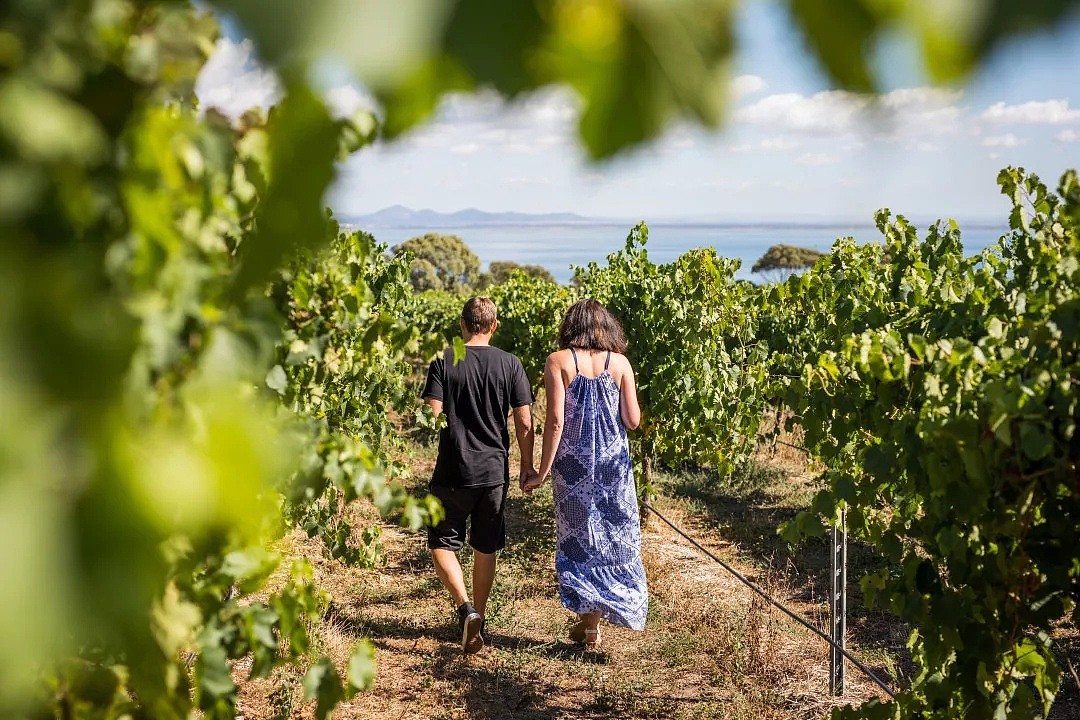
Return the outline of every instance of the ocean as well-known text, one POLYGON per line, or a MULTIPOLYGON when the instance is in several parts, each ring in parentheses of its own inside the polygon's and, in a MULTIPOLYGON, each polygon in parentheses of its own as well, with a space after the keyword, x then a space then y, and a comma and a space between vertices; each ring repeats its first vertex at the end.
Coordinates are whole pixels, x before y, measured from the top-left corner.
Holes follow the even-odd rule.
MULTIPOLYGON (((559 282, 569 282, 573 266, 595 262, 605 264, 607 255, 623 248, 631 226, 601 223, 531 224, 491 224, 455 227, 438 230, 428 227, 375 227, 368 229, 379 241, 392 245, 428 232, 442 232, 460 236, 478 256, 484 266, 493 261, 511 261, 523 264, 536 264, 547 268, 559 282)), ((732 224, 704 225, 658 223, 649 225, 649 238, 645 247, 652 262, 666 263, 693 248, 713 247, 720 256, 742 260, 737 277, 755 280, 750 268, 772 244, 787 244, 827 252, 836 238, 852 236, 859 242, 881 242, 881 235, 873 225, 821 224, 732 224)), ((973 254, 993 244, 1008 229, 1003 226, 967 225, 960 223, 961 235, 966 253, 973 254)), ((925 235, 926 225, 919 225, 921 237, 925 235)))

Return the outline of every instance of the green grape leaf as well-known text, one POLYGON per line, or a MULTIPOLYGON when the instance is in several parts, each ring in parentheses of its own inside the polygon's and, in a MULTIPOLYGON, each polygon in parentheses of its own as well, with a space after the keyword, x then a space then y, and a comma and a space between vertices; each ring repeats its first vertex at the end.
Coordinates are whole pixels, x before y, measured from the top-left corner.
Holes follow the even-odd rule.
POLYGON ((269 184, 256 212, 256 233, 245 238, 240 247, 240 267, 232 290, 237 298, 250 287, 269 279, 270 273, 281 265, 287 254, 304 247, 313 248, 326 243, 328 226, 322 197, 333 176, 333 161, 338 151, 339 130, 324 104, 307 86, 294 83, 287 87, 286 95, 269 120, 269 184))
POLYGON ((603 158, 657 135, 668 121, 685 114, 709 126, 717 125, 725 107, 733 41, 731 3, 721 0, 680 0, 676 2, 642 0, 626 3, 604 2, 558 3, 553 8, 553 33, 538 61, 551 81, 566 81, 579 92, 584 105, 578 129, 590 157, 603 158))
POLYGON ((265 383, 268 388, 283 395, 288 385, 288 378, 283 368, 279 365, 275 365, 267 374, 265 379, 265 383))
POLYGON ((64 161, 83 166, 93 166, 104 160, 108 151, 107 139, 99 123, 87 109, 40 84, 28 82, 15 75, 0 82, 0 107, 5 108, 0 114, 0 137, 4 137, 26 157, 41 161, 64 161))
POLYGON ((370 111, 364 110, 359 110, 350 117, 338 121, 339 133, 339 146, 337 158, 341 160, 356 152, 371 143, 375 138, 378 128, 378 121, 370 111))
POLYGON ((1026 456, 1032 460, 1040 460, 1048 456, 1053 451, 1053 444, 1051 438, 1040 425, 1030 422, 1022 422, 1020 426, 1020 438, 1021 448, 1026 456))
POLYGON ((876 84, 867 61, 870 42, 882 19, 864 0, 789 0, 790 11, 803 33, 804 40, 811 48, 832 79, 842 87, 862 92, 874 92, 876 84))
POLYGON ((1014 657, 1013 668, 1017 673, 1026 676, 1036 675, 1046 667, 1046 661, 1033 641, 1025 637, 1017 645, 1013 652, 1014 657))
POLYGON ((318 720, 324 720, 338 703, 344 698, 344 690, 339 676, 330 659, 326 656, 322 656, 316 663, 311 666, 305 675, 302 682, 305 700, 317 699, 315 715, 318 720))
POLYGON ((242 593, 249 593, 257 591, 279 564, 278 556, 260 547, 253 547, 231 552, 226 555, 222 564, 221 571, 233 579, 242 593))
POLYGON ((351 0, 326 0, 313 4, 297 3, 292 0, 217 0, 216 4, 234 14, 257 41, 263 58, 284 68, 309 65, 329 56, 353 70, 369 89, 378 90, 395 85, 433 53, 452 9, 452 4, 433 0, 370 0, 366 2, 351 0))
POLYGON ((209 709, 216 703, 217 699, 232 695, 237 690, 232 678, 225 648, 218 644, 208 645, 203 643, 195 668, 195 683, 199 700, 199 706, 204 709, 209 709))
POLYGON ((346 698, 351 698, 358 692, 369 689, 374 681, 376 670, 375 648, 370 641, 364 639, 350 657, 346 674, 347 679, 346 698))

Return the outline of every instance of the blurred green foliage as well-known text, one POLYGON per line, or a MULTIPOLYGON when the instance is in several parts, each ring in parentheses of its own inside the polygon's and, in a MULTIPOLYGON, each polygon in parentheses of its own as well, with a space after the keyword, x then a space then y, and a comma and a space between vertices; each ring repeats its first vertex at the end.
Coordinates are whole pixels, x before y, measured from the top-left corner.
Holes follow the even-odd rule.
MULTIPOLYGON (((260 603, 242 595, 260 589, 278 560, 265 546, 280 530, 276 487, 290 490, 319 427, 301 412, 287 411, 263 383, 282 338, 282 317, 263 293, 267 283, 298 246, 322 246, 332 235, 321 200, 334 156, 371 138, 373 121, 331 120, 322 102, 300 84, 263 123, 250 119, 236 127, 214 113, 199 116, 192 95, 194 79, 216 37, 216 21, 188 5, 104 1, 4 5, 0 38, 7 51, 0 80, 0 227, 0 405, 4 420, 0 470, 0 539, 13 549, 0 560, 0 601, 7 611, 0 623, 0 714, 23 713, 33 703, 63 715, 186 717, 193 704, 215 718, 236 715, 231 661, 253 654, 252 676, 266 676, 277 663, 306 658, 306 624, 319 617, 326 602, 303 562, 292 569, 291 579, 260 603), (308 135, 309 155, 294 152, 296 134, 308 135), (198 656, 189 675, 185 658, 198 656)), ((351 494, 372 497, 387 513, 403 506, 412 525, 423 521, 428 509, 381 482, 376 463, 380 449, 350 435, 360 469, 350 480, 351 494)), ((374 300, 364 295, 353 311, 370 317, 374 300)), ((390 333, 366 336, 369 344, 401 339, 390 333)), ((373 264, 383 253, 370 247, 373 264)))
MULTIPOLYGON (((0 714, 23 714, 43 690, 49 714, 76 717, 187 717, 193 704, 213 718, 236 714, 230 660, 251 655, 253 676, 264 676, 283 660, 312 662, 303 686, 321 713, 370 682, 374 654, 361 647, 345 669, 309 656, 305 628, 325 601, 304 562, 291 568, 286 583, 260 603, 236 596, 262 587, 277 560, 263 548, 278 530, 277 493, 320 506, 366 494, 387 511, 404 503, 412 523, 434 508, 410 501, 378 478, 378 429, 349 419, 369 377, 378 391, 366 406, 368 421, 396 391, 385 374, 412 340, 374 316, 398 303, 377 289, 377 277, 398 277, 378 259, 349 259, 365 249, 361 238, 339 238, 344 257, 305 256, 312 288, 330 289, 330 307, 315 307, 295 274, 285 292, 268 297, 264 291, 301 247, 314 251, 338 237, 321 204, 336 159, 369 141, 377 127, 370 115, 335 121, 309 83, 310 63, 328 55, 342 59, 384 104, 383 133, 392 138, 429 116, 443 92, 489 86, 510 96, 547 83, 567 82, 582 95, 581 135, 589 155, 601 158, 651 137, 680 116, 714 125, 721 119, 733 44, 733 4, 727 0, 486 0, 478 2, 222 0, 284 79, 285 97, 264 123, 254 116, 235 126, 214 113, 198 113, 193 80, 216 41, 216 21, 189 3, 142 0, 20 0, 0 5, 0 501, 0 678, 0 714), (313 347, 301 313, 348 328, 326 342, 321 357, 287 360, 296 340, 313 347), (355 264, 365 268, 363 299, 350 290, 359 277, 318 278, 319 273, 351 272, 355 264), (193 674, 183 660, 197 653, 193 674)), ((821 6, 792 2, 794 16, 834 78, 852 89, 871 89, 873 40, 897 28, 918 33, 935 78, 954 79, 1008 35, 1060 20, 1076 2, 982 3, 838 2, 821 6)), ((1050 458, 1045 422, 1016 425, 1026 458, 1050 458)), ((708 277, 676 283, 724 283, 725 270, 697 258, 708 277)), ((1018 656, 1010 671, 1044 677, 1018 656)), ((628 246, 627 269, 641 270, 628 246)), ((591 291, 604 297, 598 273, 591 291)))

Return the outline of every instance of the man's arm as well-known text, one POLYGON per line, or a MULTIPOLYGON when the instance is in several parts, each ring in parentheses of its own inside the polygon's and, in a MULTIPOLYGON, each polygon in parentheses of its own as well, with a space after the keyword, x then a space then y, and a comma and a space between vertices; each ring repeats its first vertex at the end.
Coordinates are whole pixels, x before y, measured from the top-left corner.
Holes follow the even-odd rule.
POLYGON ((516 437, 521 456, 519 474, 519 485, 524 486, 525 482, 535 475, 534 454, 534 441, 535 437, 530 405, 524 405, 513 409, 513 415, 516 437))
POLYGON ((421 393, 422 400, 432 409, 434 417, 438 417, 443 412, 443 399, 444 395, 443 382, 444 360, 440 358, 432 361, 429 365, 424 388, 421 393))

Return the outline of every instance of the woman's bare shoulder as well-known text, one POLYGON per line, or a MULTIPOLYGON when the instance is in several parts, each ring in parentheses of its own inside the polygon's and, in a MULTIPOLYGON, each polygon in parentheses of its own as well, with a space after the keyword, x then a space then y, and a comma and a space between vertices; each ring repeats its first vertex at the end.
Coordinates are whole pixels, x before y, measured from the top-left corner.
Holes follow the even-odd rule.
POLYGON ((567 349, 561 349, 553 352, 548 355, 545 364, 557 367, 561 367, 570 362, 570 351, 567 349))

